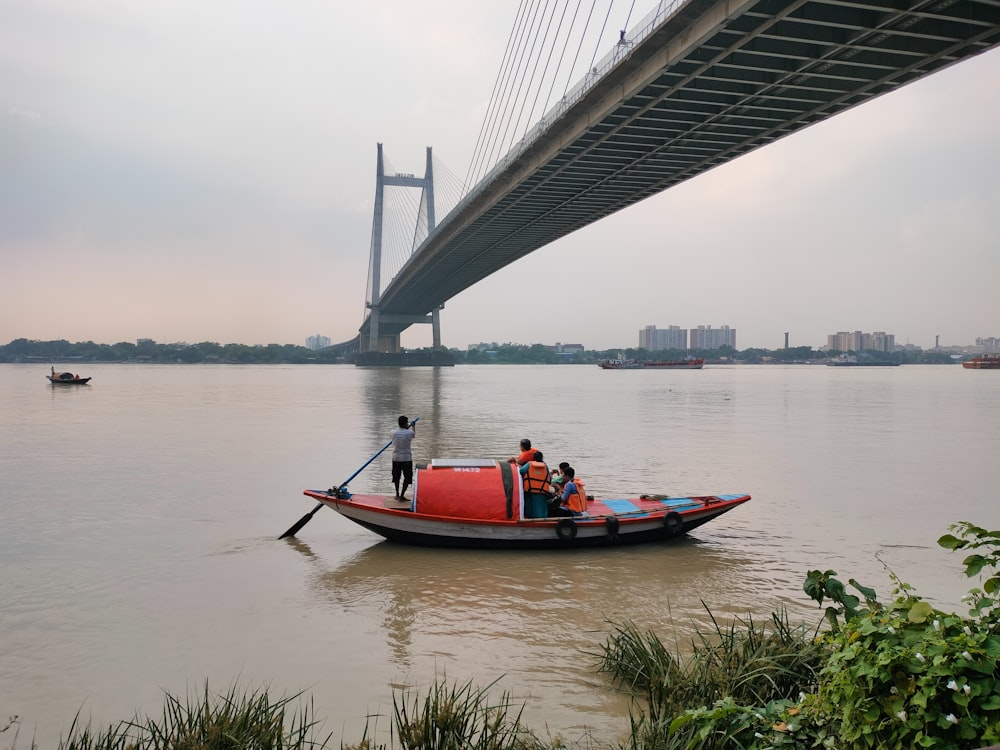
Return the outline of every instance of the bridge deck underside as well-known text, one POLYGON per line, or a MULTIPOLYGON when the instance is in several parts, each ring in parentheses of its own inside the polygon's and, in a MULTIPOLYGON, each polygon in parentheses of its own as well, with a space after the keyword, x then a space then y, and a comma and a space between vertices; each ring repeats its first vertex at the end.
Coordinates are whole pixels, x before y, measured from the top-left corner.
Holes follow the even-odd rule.
MULTIPOLYGON (((746 4, 741 12, 680 53, 595 119, 593 106, 601 92, 595 86, 586 126, 566 137, 580 117, 580 106, 552 125, 550 141, 561 144, 539 160, 543 146, 528 150, 463 211, 453 212, 389 285, 382 298, 382 311, 405 314, 425 313, 493 272, 564 235, 743 154, 1000 43, 1000 2, 996 0, 918 0, 829 2, 824 0, 762 0, 746 4)), ((713 5, 707 0, 692 0, 662 27, 638 44, 608 76, 608 86, 621 86, 629 74, 678 46, 677 42, 713 5)))

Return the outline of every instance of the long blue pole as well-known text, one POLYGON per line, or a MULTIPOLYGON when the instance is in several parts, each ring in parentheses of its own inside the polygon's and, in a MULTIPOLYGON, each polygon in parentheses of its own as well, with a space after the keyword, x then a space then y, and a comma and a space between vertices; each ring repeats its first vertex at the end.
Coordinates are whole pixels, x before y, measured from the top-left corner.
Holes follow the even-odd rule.
MULTIPOLYGON (((294 536, 313 516, 318 510, 324 507, 324 503, 321 502, 311 511, 304 516, 278 538, 279 540, 290 536, 294 536)), ((392 445, 391 440, 378 451, 350 476, 339 485, 339 487, 345 486, 357 476, 380 455, 392 445)), ((412 419, 411 424, 415 424, 419 419, 419 417, 412 419)))

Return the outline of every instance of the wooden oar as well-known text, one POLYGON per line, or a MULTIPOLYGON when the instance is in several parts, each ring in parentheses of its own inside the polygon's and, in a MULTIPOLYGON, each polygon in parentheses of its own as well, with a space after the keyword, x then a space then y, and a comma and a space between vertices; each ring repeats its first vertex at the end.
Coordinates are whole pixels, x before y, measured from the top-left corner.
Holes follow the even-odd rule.
MULTIPOLYGON (((278 538, 279 540, 290 536, 294 536, 304 525, 310 521, 317 511, 324 507, 324 503, 321 502, 311 511, 304 516, 278 538)), ((378 451, 356 471, 347 479, 338 486, 344 487, 364 470, 371 462, 392 445, 391 440, 378 451)), ((417 417, 409 424, 414 424, 420 419, 417 417)))

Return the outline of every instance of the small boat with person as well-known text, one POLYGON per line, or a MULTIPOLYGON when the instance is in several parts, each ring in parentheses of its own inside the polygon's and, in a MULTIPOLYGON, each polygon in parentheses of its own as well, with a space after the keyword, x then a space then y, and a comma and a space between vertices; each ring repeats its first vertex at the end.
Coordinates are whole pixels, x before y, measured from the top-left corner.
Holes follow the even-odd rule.
POLYGON ((430 547, 496 549, 559 549, 608 546, 671 541, 750 500, 750 495, 742 493, 671 497, 664 495, 619 496, 604 498, 587 497, 587 512, 571 517, 526 518, 523 481, 515 464, 493 459, 459 458, 435 460, 416 466, 412 499, 400 500, 385 494, 351 494, 345 483, 326 490, 304 490, 304 494, 320 503, 280 538, 294 535, 320 508, 327 507, 372 532, 396 543, 430 547))
POLYGON ((81 377, 77 374, 69 372, 62 372, 56 373, 53 366, 47 378, 52 384, 65 385, 80 385, 87 384, 91 379, 91 377, 81 377))

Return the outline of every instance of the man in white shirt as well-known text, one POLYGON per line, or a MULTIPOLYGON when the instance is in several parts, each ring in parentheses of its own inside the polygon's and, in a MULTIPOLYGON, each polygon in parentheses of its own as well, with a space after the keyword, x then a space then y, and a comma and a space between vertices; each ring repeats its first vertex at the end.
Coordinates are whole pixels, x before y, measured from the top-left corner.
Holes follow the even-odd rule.
POLYGON ((391 431, 390 436, 393 444, 392 461, 392 479, 396 492, 396 500, 405 500, 404 496, 413 479, 413 462, 411 448, 412 441, 415 436, 415 424, 410 424, 407 416, 399 416, 398 421, 398 428, 391 431), (400 489, 400 482, 402 478, 402 489, 400 489))

